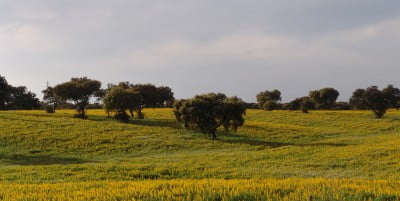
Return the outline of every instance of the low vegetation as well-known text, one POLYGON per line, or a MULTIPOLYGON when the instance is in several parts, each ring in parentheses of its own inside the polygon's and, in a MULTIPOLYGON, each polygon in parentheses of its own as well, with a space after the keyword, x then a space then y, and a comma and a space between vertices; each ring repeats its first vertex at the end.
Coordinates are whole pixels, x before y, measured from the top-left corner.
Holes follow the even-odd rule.
POLYGON ((208 180, 179 180, 131 181, 129 182, 123 181, 86 182, 53 184, 38 184, 34 185, 28 184, 0 184, 1 191, 0 196, 5 200, 36 200, 40 201, 51 200, 77 200, 81 201, 94 200, 108 201, 109 200, 167 200, 186 201, 190 200, 197 201, 256 201, 260 200, 271 201, 280 200, 295 201, 310 200, 319 201, 327 200, 332 201, 341 201, 345 200, 358 201, 394 201, 400 199, 400 181, 369 181, 341 179, 266 179, 232 180, 206 179, 208 180))
POLYGON ((52 114, 41 111, 0 111, 0 197, 5 200, 15 198, 39 200, 56 199, 63 196, 73 200, 124 200, 139 199, 146 200, 165 199, 190 200, 190 198, 201 200, 275 200, 279 198, 285 200, 367 200, 398 200, 399 185, 397 181, 400 177, 398 159, 400 155, 400 112, 390 109, 384 119, 376 119, 369 111, 314 111, 308 114, 296 111, 276 111, 248 110, 245 119, 246 123, 236 132, 226 134, 222 127, 217 131, 218 139, 213 141, 202 134, 195 131, 183 129, 175 120, 172 109, 166 108, 144 109, 146 119, 132 119, 126 124, 106 117, 104 110, 87 110, 88 120, 73 119, 74 110, 60 110, 52 114))

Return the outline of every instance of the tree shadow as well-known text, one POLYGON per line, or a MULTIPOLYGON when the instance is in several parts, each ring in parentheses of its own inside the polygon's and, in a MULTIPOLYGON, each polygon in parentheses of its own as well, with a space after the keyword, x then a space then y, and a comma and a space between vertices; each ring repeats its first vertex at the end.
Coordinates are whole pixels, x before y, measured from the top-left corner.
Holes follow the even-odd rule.
MULTIPOLYGON (((19 121, 23 120, 24 121, 28 121, 33 122, 40 123, 44 122, 44 120, 30 119, 23 119, 14 117, 6 116, 8 117, 1 116, 3 117, 0 117, 1 120, 6 120, 15 121, 19 121)), ((31 116, 35 117, 37 115, 25 115, 27 116, 31 116)))
POLYGON ((60 157, 49 155, 35 155, 13 154, 9 155, 1 154, 0 155, 0 160, 5 162, 6 163, 14 165, 45 165, 66 164, 80 164, 89 162, 91 162, 80 158, 68 157, 60 157))
POLYGON ((295 145, 291 143, 279 142, 264 141, 255 139, 218 139, 218 141, 231 144, 243 144, 253 146, 262 146, 274 148, 286 146, 293 145, 295 145))
POLYGON ((163 127, 178 128, 182 128, 174 121, 173 121, 165 119, 132 119, 134 120, 130 120, 129 123, 136 125, 148 126, 157 127, 163 127))
POLYGON ((218 138, 218 141, 225 143, 234 144, 241 144, 253 146, 262 146, 266 147, 275 148, 287 146, 295 146, 299 147, 316 146, 325 146, 338 147, 342 147, 351 145, 352 144, 338 143, 331 143, 317 142, 303 143, 299 142, 299 143, 290 142, 268 141, 263 140, 255 138, 248 137, 243 135, 235 134, 219 134, 220 138, 218 138))
POLYGON ((177 128, 175 129, 181 128, 174 120, 166 119, 129 119, 129 121, 127 122, 121 122, 117 120, 112 117, 100 117, 94 118, 88 117, 90 118, 86 120, 92 121, 103 122, 118 122, 122 124, 131 125, 149 126, 152 127, 162 127, 177 128))

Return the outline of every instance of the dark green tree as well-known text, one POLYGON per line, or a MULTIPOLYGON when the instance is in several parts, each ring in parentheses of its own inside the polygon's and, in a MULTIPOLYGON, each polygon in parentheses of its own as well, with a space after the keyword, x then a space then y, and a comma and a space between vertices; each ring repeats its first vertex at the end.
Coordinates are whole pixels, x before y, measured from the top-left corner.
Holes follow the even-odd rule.
POLYGON ((279 107, 278 103, 274 102, 270 100, 269 100, 264 103, 266 104, 264 104, 262 109, 269 111, 272 111, 279 108, 279 107))
POLYGON ((356 89, 353 93, 349 101, 349 103, 352 109, 363 110, 368 109, 368 103, 365 96, 366 90, 364 89, 356 89))
POLYGON ((162 86, 157 88, 158 95, 158 99, 157 103, 158 107, 172 107, 175 99, 174 97, 174 93, 173 93, 171 88, 170 87, 162 86))
POLYGON ((171 89, 171 88, 163 86, 161 87, 156 87, 155 85, 151 84, 129 84, 129 86, 139 92, 142 98, 142 103, 140 108, 136 109, 137 116, 140 120, 144 118, 144 114, 142 113, 142 109, 146 107, 153 107, 151 108, 160 107, 164 107, 168 105, 171 106, 173 103, 174 99, 174 95, 171 89))
POLYGON ((291 101, 292 102, 287 103, 287 106, 286 106, 288 110, 299 110, 301 107, 301 103, 302 99, 301 98, 297 98, 291 101))
POLYGON ((267 90, 263 92, 261 92, 256 96, 259 107, 261 109, 272 111, 272 110, 276 109, 276 102, 277 104, 280 100, 281 102, 281 93, 279 90, 275 89, 276 90, 269 91, 267 90))
POLYGON ((139 92, 132 88, 128 87, 127 88, 125 84, 120 84, 120 85, 110 88, 105 95, 103 100, 106 111, 115 111, 115 113, 114 117, 119 120, 126 122, 129 120, 129 116, 126 114, 126 110, 129 110, 131 112, 131 116, 134 117, 133 113, 134 112, 132 111, 142 106, 141 105, 142 99, 139 92))
POLYGON ((399 103, 400 99, 400 89, 395 87, 392 85, 388 85, 386 88, 382 89, 382 91, 387 97, 390 103, 390 107, 398 109, 400 106, 398 103, 399 103))
POLYGON ((301 100, 300 103, 300 108, 303 113, 308 113, 310 109, 313 109, 314 108, 314 104, 310 97, 306 96, 299 99, 301 100))
POLYGON ((367 103, 369 109, 373 111, 373 112, 377 118, 381 118, 385 115, 386 111, 391 105, 390 96, 382 91, 377 88, 379 87, 375 86, 371 86, 365 90, 365 92, 364 96, 367 103))
POLYGON ((138 91, 142 97, 143 101, 143 108, 146 107, 153 107, 151 108, 157 107, 158 104, 160 99, 158 91, 158 89, 155 85, 151 84, 131 84, 130 86, 138 91))
POLYGON ((223 115, 225 119, 223 125, 226 132, 227 134, 230 130, 231 131, 237 132, 237 129, 243 125, 245 121, 243 117, 244 114, 245 116, 246 110, 245 103, 239 98, 235 96, 233 97, 227 97, 227 98, 223 100, 223 115))
POLYGON ((177 121, 184 125, 185 128, 190 129, 197 129, 206 134, 211 135, 213 139, 217 139, 216 131, 220 126, 224 125, 225 129, 229 131, 230 129, 234 130, 243 125, 244 121, 243 116, 246 110, 244 102, 240 99, 236 97, 227 98, 224 94, 218 93, 211 93, 207 94, 198 95, 191 99, 181 100, 176 101, 174 112, 177 121))
POLYGON ((67 82, 59 84, 54 87, 54 92, 55 96, 60 98, 66 101, 73 101, 76 107, 78 114, 75 116, 81 118, 86 118, 86 114, 85 111, 86 107, 89 103, 91 97, 99 90, 101 86, 101 82, 96 80, 89 79, 86 77, 82 77, 80 78, 71 78, 71 80, 67 82))
POLYGON ((7 102, 9 101, 10 97, 10 88, 7 81, 4 77, 0 75, 0 110, 4 110, 7 109, 7 102))
POLYGON ((317 110, 318 109, 331 109, 332 107, 335 103, 339 95, 339 92, 333 88, 323 88, 323 89, 311 91, 309 95, 309 96, 314 103, 317 110))
POLYGON ((10 86, 10 96, 9 101, 7 107, 9 109, 26 109, 24 110, 36 109, 40 108, 40 102, 38 98, 37 99, 35 94, 27 90, 28 89, 24 86, 14 87, 10 86))

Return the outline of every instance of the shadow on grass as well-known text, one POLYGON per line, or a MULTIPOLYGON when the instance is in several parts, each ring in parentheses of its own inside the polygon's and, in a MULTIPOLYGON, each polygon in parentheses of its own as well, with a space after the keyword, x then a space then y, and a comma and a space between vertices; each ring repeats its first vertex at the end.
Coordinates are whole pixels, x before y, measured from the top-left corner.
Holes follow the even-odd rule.
POLYGON ((132 119, 134 120, 130 120, 129 124, 130 123, 137 125, 147 126, 160 127, 180 128, 181 128, 176 122, 172 120, 162 119, 132 119))
MULTIPOLYGON (((119 123, 128 125, 130 124, 143 126, 158 127, 180 128, 181 128, 174 120, 166 119, 131 119, 127 122, 119 122, 119 123)), ((104 122, 118 122, 118 120, 117 120, 112 117, 99 117, 95 116, 97 117, 90 117, 87 119, 85 119, 91 121, 104 122)))
POLYGON ((14 154, 9 155, 1 154, 0 155, 0 160, 4 161, 6 163, 14 165, 43 165, 64 164, 80 164, 90 162, 79 158, 67 157, 60 157, 49 155, 34 155, 14 154))
POLYGON ((294 145, 293 143, 283 142, 276 142, 266 141, 258 139, 252 138, 242 135, 237 134, 233 134, 219 133, 218 137, 219 135, 218 141, 225 143, 234 144, 241 144, 253 146, 262 146, 274 148, 286 146, 294 145))
POLYGON ((243 135, 233 134, 220 134, 218 140, 218 141, 226 143, 235 144, 243 144, 253 146, 262 146, 274 148, 282 147, 287 146, 295 146, 299 147, 314 146, 325 146, 342 147, 347 146, 352 144, 338 143, 324 143, 320 142, 300 143, 302 142, 296 143, 290 142, 268 141, 262 140, 254 138, 251 138, 243 135))

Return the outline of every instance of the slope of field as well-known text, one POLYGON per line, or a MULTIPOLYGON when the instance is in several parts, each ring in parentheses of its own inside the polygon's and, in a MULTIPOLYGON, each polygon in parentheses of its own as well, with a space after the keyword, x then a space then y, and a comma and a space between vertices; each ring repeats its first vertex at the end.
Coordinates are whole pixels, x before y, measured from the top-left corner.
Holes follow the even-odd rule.
MULTIPOLYGON (((392 181, 400 179, 400 111, 389 111, 385 119, 375 119, 370 111, 313 111, 309 114, 292 111, 277 111, 269 112, 258 110, 248 110, 245 125, 236 134, 226 134, 220 131, 218 140, 213 141, 200 133, 185 130, 175 123, 171 109, 146 109, 146 120, 135 120, 128 124, 123 124, 106 117, 103 110, 89 110, 89 119, 83 120, 72 118, 73 110, 58 111, 54 114, 48 114, 42 111, 10 111, 0 112, 0 183, 16 185, 18 189, 33 184, 43 183, 38 188, 48 185, 61 185, 65 182, 69 185, 75 182, 90 182, 79 185, 101 184, 109 181, 121 182, 126 181, 157 180, 164 183, 171 179, 194 183, 200 179, 209 179, 217 181, 221 179, 239 180, 239 184, 272 178, 278 179, 293 178, 324 178, 329 183, 337 179, 358 180, 381 180, 392 181)), ((378 193, 371 188, 371 192, 378 198, 378 193)), ((3 196, 0 189, 0 201, 3 196)))

